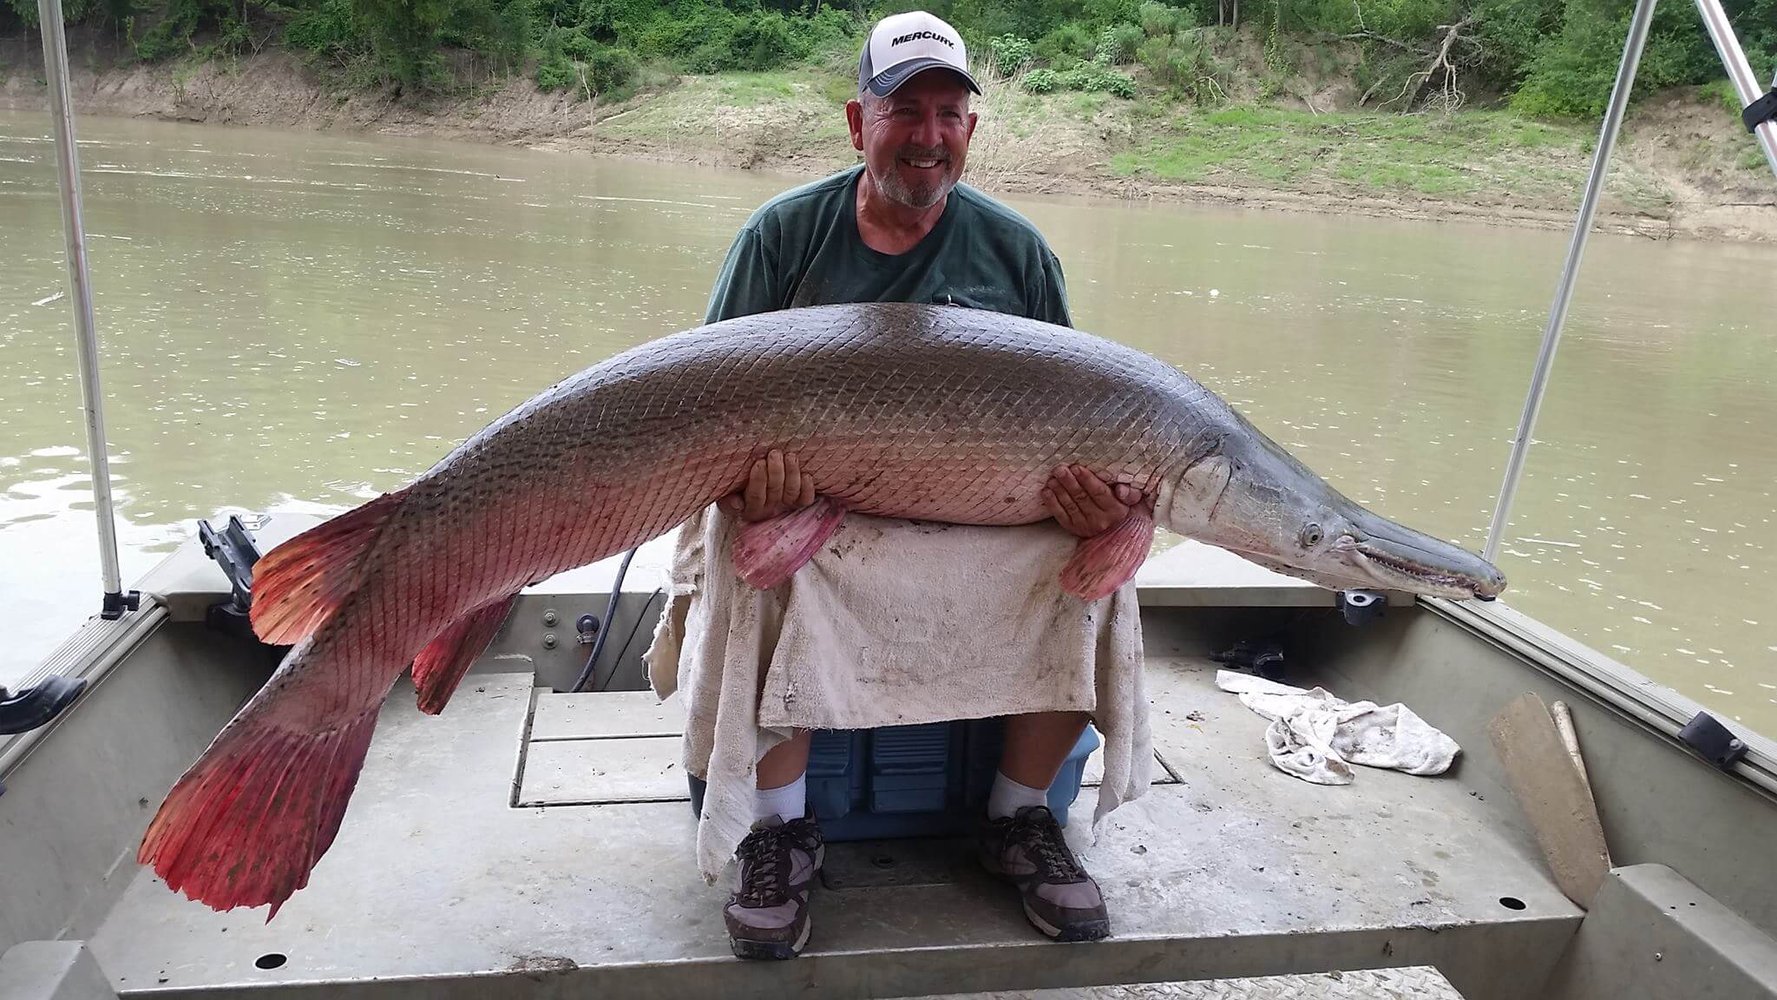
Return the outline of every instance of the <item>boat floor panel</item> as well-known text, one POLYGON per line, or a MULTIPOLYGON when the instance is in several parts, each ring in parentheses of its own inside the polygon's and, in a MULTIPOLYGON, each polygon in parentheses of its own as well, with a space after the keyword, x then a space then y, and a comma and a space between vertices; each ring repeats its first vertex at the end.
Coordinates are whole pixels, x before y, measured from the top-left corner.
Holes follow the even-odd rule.
MULTIPOLYGON (((1092 793, 1083 794, 1068 834, 1102 887, 1113 918, 1113 938, 1091 944, 1053 945, 1026 924, 1013 890, 986 877, 956 840, 834 846, 828 884, 814 893, 812 942, 795 963, 743 963, 731 956, 720 914, 727 888, 704 883, 693 861, 695 818, 684 800, 517 808, 521 754, 539 697, 529 673, 473 674, 440 718, 420 715, 404 682, 388 703, 341 834, 310 880, 268 924, 262 910, 218 913, 171 893, 151 872, 140 870, 90 945, 122 994, 233 996, 276 985, 281 996, 474 998, 575 995, 598 988, 620 996, 916 995, 1437 965, 1472 999, 1527 994, 1547 973, 1583 915, 1553 885, 1532 845, 1452 776, 1428 778, 1362 768, 1351 786, 1313 786, 1275 770, 1265 758, 1262 719, 1213 686, 1214 664, 1194 658, 1153 658, 1148 666, 1155 747, 1183 781, 1158 785, 1108 817, 1095 843, 1089 823, 1092 793), (878 865, 874 850, 892 851, 894 864, 878 865), (864 877, 867 870, 901 869, 894 877, 864 877)), ((610 698, 616 731, 655 741, 674 713, 636 714, 635 695, 588 694, 541 717, 555 737, 600 736, 596 699, 610 698)))

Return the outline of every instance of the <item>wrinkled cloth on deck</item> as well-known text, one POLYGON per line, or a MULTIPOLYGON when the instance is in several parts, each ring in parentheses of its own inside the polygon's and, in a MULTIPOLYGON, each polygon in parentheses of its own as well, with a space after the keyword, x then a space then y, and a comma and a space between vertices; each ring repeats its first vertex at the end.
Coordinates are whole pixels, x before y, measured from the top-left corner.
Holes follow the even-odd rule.
POLYGON ((1461 749, 1455 741, 1399 703, 1381 707, 1370 701, 1347 703, 1320 687, 1308 690, 1233 671, 1217 670, 1216 687, 1235 694, 1251 710, 1272 721, 1265 734, 1270 761, 1282 771, 1316 784, 1349 784, 1353 779, 1352 764, 1399 770, 1416 775, 1436 775, 1448 769, 1461 749))

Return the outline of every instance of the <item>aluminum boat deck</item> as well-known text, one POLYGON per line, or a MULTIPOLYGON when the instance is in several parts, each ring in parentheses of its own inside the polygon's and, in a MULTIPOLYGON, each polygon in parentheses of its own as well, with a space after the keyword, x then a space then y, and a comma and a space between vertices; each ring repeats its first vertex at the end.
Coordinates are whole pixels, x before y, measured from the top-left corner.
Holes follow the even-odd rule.
POLYGON ((1436 965, 1456 987, 1483 981, 1495 995, 1526 995, 1547 977, 1584 915, 1554 886, 1533 844, 1457 776, 1420 777, 1362 768, 1351 786, 1316 787, 1277 771, 1265 760, 1262 719, 1213 686, 1215 664, 1170 647, 1164 629, 1147 637, 1154 745, 1164 765, 1148 795, 1112 814, 1095 844, 1089 827, 1095 788, 1083 790, 1068 832, 1111 906, 1113 938, 1065 946, 1044 941, 1024 920, 1012 890, 979 872, 962 841, 916 840, 833 845, 814 903, 814 936, 797 962, 747 963, 731 957, 719 913, 727 888, 705 884, 693 861, 694 820, 678 758, 678 711, 645 692, 558 694, 537 685, 532 671, 472 673, 442 717, 421 716, 404 681, 387 705, 343 831, 311 880, 268 925, 262 909, 221 914, 169 892, 148 870, 139 871, 88 944, 120 994, 165 997, 297 996, 464 999, 577 995, 754 997, 936 994, 1436 965))

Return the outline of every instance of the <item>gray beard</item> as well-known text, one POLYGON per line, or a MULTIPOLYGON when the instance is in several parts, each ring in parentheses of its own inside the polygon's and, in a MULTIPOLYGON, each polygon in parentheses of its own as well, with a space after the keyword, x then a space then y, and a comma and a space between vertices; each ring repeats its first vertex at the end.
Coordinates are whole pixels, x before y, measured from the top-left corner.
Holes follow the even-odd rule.
POLYGON ((914 209, 927 209, 937 204, 954 187, 955 181, 947 171, 944 177, 938 181, 915 186, 904 183, 897 169, 892 167, 882 176, 874 176, 877 188, 892 201, 914 209))

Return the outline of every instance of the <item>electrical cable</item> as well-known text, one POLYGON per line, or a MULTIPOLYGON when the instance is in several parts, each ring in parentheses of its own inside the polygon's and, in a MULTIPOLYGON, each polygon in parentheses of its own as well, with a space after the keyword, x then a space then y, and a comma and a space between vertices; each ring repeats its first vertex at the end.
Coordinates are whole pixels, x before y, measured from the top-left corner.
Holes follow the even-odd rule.
MULTIPOLYGON (((615 663, 620 665, 642 622, 646 620, 646 614, 655 599, 663 593, 663 588, 657 588, 650 596, 638 614, 637 619, 616 658, 615 663)), ((606 678, 604 684, 599 685, 595 690, 603 691, 615 674, 618 667, 614 666, 611 672, 606 678)))
POLYGON ((610 630, 610 624, 622 591, 622 586, 630 563, 638 549, 630 549, 625 555, 619 567, 611 588, 603 621, 599 625, 598 633, 587 661, 573 684, 568 690, 575 693, 584 692, 595 674, 597 662, 610 630))

